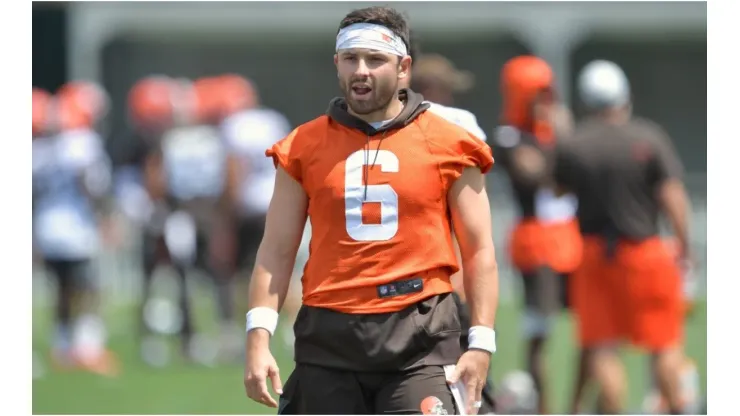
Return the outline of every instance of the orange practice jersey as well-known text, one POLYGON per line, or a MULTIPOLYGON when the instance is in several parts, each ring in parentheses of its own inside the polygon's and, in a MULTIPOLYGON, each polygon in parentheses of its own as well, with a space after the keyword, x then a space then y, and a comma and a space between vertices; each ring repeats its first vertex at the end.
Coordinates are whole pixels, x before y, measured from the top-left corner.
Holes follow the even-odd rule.
POLYGON ((357 129, 341 124, 326 115, 300 126, 266 153, 303 187, 309 198, 308 213, 312 231, 309 256, 302 279, 304 304, 354 314, 395 312, 431 296, 453 291, 448 277, 459 269, 452 242, 450 218, 446 193, 465 167, 479 167, 484 174, 492 167, 493 159, 490 146, 461 128, 425 110, 403 127, 369 136, 357 129), (407 280, 422 289, 393 297, 394 286, 389 283, 407 280))

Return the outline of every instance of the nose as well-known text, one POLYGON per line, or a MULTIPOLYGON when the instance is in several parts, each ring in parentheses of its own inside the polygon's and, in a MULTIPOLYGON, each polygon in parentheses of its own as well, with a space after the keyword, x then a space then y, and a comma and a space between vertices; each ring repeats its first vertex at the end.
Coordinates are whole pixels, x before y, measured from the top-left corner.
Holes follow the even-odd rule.
POLYGON ((357 66, 355 70, 355 74, 354 75, 358 77, 368 77, 370 73, 370 72, 369 68, 365 59, 361 58, 357 60, 357 66))

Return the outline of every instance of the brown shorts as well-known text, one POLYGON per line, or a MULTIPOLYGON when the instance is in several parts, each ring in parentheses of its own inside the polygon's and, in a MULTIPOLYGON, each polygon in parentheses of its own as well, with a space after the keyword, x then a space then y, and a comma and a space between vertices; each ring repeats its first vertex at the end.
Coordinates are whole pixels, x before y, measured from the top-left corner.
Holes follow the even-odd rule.
POLYGON ((601 238, 589 237, 584 240, 584 258, 581 266, 573 275, 571 281, 571 292, 580 341, 583 346, 591 346, 618 341, 630 341, 633 345, 653 351, 673 346, 681 342, 684 310, 680 271, 674 257, 665 243, 657 237, 640 242, 619 242, 613 256, 607 257, 605 242, 601 238))
POLYGON ((444 370, 441 366, 426 366, 402 372, 358 372, 339 370, 305 364, 298 364, 286 383, 279 401, 278 414, 424 414, 428 415, 457 414, 457 409, 451 391, 446 381, 444 370))
POLYGON ((412 370, 417 367, 455 364, 461 355, 460 336, 460 323, 456 304, 451 293, 433 296, 397 312, 372 314, 350 314, 304 305, 300 308, 294 325, 295 341, 295 362, 299 363, 359 372, 392 372, 412 370))

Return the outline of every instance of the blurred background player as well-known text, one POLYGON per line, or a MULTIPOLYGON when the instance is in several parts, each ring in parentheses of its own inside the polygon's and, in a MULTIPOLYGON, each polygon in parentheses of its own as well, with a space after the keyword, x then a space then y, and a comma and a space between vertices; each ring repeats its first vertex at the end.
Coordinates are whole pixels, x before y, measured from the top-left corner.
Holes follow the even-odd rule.
POLYGON ((167 215, 162 224, 162 237, 168 256, 180 278, 180 298, 182 318, 181 336, 183 352, 186 357, 202 362, 212 359, 201 355, 199 343, 195 343, 187 281, 187 274, 194 269, 204 270, 212 278, 215 286, 221 334, 219 355, 223 358, 235 358, 240 345, 233 337, 236 326, 233 319, 232 278, 228 265, 230 258, 229 228, 231 224, 235 172, 233 161, 228 155, 216 128, 219 113, 218 84, 214 78, 202 78, 193 83, 176 82, 172 84, 171 98, 173 107, 174 123, 163 131, 146 158, 144 181, 152 203, 166 206, 167 215))
MULTIPOLYGON (((233 230, 236 235, 234 259, 230 264, 233 269, 232 274, 240 274, 247 277, 251 274, 254 259, 263 235, 267 210, 272 197, 276 171, 271 159, 265 157, 265 151, 290 133, 291 127, 286 117, 278 111, 261 105, 257 89, 251 81, 245 77, 235 74, 228 74, 218 77, 220 96, 220 131, 228 151, 238 163, 238 183, 234 203, 235 224, 233 230)), ((291 291, 285 310, 290 318, 294 318, 300 304, 300 287, 291 291)), ((284 340, 292 348, 293 340, 292 319, 287 319, 282 332, 284 340)))
POLYGON ((656 123, 632 116, 629 82, 623 71, 613 62, 595 61, 585 66, 578 78, 579 96, 589 116, 578 125, 571 141, 558 149, 555 177, 560 186, 576 194, 579 202, 578 218, 584 244, 582 263, 572 277, 571 288, 580 344, 592 350, 589 369, 601 390, 600 411, 610 414, 624 412, 627 382, 616 346, 626 341, 652 354, 652 373, 667 404, 668 413, 679 414, 684 412, 680 379, 681 368, 686 361, 682 351, 685 304, 683 294, 680 264, 691 260, 688 221, 690 207, 682 179, 683 167, 666 133, 656 123), (666 214, 678 244, 678 261, 659 234, 659 213, 666 214))
POLYGON ((106 93, 97 85, 88 82, 76 81, 65 84, 54 97, 35 89, 33 95, 33 135, 32 158, 33 204, 33 234, 34 246, 47 269, 57 280, 57 296, 56 325, 52 348, 52 359, 56 365, 63 368, 76 367, 103 375, 115 375, 117 371, 117 360, 106 348, 106 330, 99 313, 100 302, 97 282, 99 275, 92 262, 101 247, 101 231, 106 232, 108 216, 107 200, 111 181, 110 164, 104 149, 103 141, 96 130, 96 125, 106 113, 108 106, 106 93))
MULTIPOLYGON (((174 79, 163 76, 150 76, 137 81, 128 93, 128 115, 133 134, 131 155, 117 172, 122 184, 119 198, 122 210, 133 223, 141 226, 141 248, 143 285, 140 312, 140 352, 147 363, 157 365, 165 363, 167 355, 165 345, 150 334, 169 332, 158 323, 156 314, 151 312, 159 305, 160 310, 170 304, 164 299, 157 299, 152 292, 155 272, 160 265, 171 264, 164 238, 164 226, 168 213, 167 201, 157 195, 150 194, 145 179, 148 159, 157 154, 161 139, 167 131, 184 122, 188 113, 187 101, 178 98, 182 86, 174 79)), ((169 328, 170 331, 179 331, 183 353, 188 355, 192 327, 191 308, 185 285, 180 284, 178 293, 177 308, 180 319, 180 328, 169 328)), ((184 274, 178 273, 179 278, 184 279, 184 274)))
MULTIPOLYGON (((512 264, 520 271, 524 290, 523 332, 527 345, 527 368, 533 379, 538 395, 538 412, 547 413, 548 406, 545 367, 545 345, 550 333, 554 317, 567 306, 567 277, 580 263, 582 246, 575 216, 577 202, 573 195, 556 196, 551 183, 552 165, 556 142, 570 133, 570 122, 568 110, 557 102, 554 89, 554 74, 546 62, 534 56, 518 56, 506 62, 501 72, 502 108, 502 126, 498 127, 495 134, 494 153, 499 166, 503 167, 508 175, 520 213, 519 220, 510 237, 509 250, 512 264)), ((585 357, 583 352, 580 358, 576 389, 572 411, 577 414, 585 383, 585 357)))
MULTIPOLYGON (((437 54, 422 54, 418 39, 412 36, 410 51, 410 55, 412 59, 412 75, 402 80, 398 85, 402 88, 408 88, 410 84, 412 90, 421 94, 430 106, 428 110, 461 127, 485 142, 486 138, 485 132, 478 124, 476 116, 472 113, 466 110, 454 107, 454 94, 467 92, 474 86, 474 77, 470 73, 459 70, 446 58, 437 54)), ((465 303, 465 296, 462 275, 463 271, 459 271, 450 277, 455 291, 453 294, 461 320, 461 334, 460 341, 462 349, 467 350, 468 344, 468 331, 471 325, 470 318, 470 313, 465 303)), ((479 410, 479 414, 488 414, 496 411, 492 383, 489 377, 482 394, 482 406, 479 410)), ((455 239, 456 254, 460 265, 461 263, 459 248, 455 239)))
POLYGON ((239 170, 239 184, 236 192, 235 207, 237 223, 237 249, 235 255, 239 268, 247 268, 243 271, 248 274, 263 232, 266 211, 272 196, 275 171, 272 161, 264 156, 264 151, 290 132, 290 126, 285 116, 274 110, 260 106, 258 93, 251 81, 244 77, 232 73, 218 77, 219 84, 222 115, 219 127, 228 150, 238 162, 239 170))
POLYGON ((446 58, 437 54, 421 54, 419 50, 412 51, 412 59, 416 56, 412 64, 413 77, 411 79, 411 89, 422 94, 425 100, 431 104, 429 110, 464 128, 485 142, 487 138, 485 132, 478 124, 476 116, 468 110, 454 107, 454 94, 465 93, 474 87, 474 75, 466 71, 459 70, 446 58))

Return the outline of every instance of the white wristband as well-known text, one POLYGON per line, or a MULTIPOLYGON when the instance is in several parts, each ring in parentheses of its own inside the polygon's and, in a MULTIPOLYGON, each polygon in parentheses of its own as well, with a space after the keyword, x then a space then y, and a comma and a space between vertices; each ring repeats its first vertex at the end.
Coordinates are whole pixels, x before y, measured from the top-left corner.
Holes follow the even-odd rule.
POLYGON ((249 310, 246 316, 246 331, 247 333, 252 330, 258 328, 266 329, 271 335, 273 335, 277 327, 279 315, 278 312, 271 308, 267 307, 256 307, 249 310))
POLYGON ((491 328, 483 326, 472 326, 468 332, 468 337, 469 349, 477 349, 486 351, 493 354, 496 350, 495 330, 491 328))

